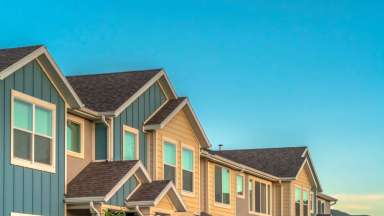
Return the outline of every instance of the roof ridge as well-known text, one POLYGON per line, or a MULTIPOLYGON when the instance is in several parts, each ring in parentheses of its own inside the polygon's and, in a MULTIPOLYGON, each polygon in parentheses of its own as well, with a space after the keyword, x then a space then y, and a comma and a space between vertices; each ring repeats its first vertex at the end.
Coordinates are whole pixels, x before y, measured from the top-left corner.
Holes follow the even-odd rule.
POLYGON ((89 74, 69 75, 65 77, 70 78, 83 77, 98 76, 104 76, 120 74, 131 73, 140 73, 155 72, 155 71, 159 72, 163 70, 163 68, 155 68, 151 69, 135 70, 122 71, 112 72, 90 73, 91 74, 89 74))
POLYGON ((42 44, 37 44, 35 45, 22 46, 12 47, 4 48, 0 48, 1 51, 7 50, 18 49, 31 48, 36 47, 36 48, 40 47, 44 47, 44 45, 42 44))

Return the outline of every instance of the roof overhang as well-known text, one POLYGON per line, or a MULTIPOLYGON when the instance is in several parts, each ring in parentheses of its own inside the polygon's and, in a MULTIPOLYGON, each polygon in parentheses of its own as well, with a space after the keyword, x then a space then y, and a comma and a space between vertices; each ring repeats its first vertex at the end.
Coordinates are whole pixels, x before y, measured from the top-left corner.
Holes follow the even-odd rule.
POLYGON ((319 178, 316 171, 311 159, 308 149, 305 152, 304 150, 302 157, 306 157, 296 175, 294 178, 286 178, 282 180, 286 180, 288 181, 292 180, 296 180, 305 167, 307 165, 309 169, 311 176, 316 186, 318 191, 321 192, 322 190, 322 189, 319 178))
POLYGON ((191 123, 192 123, 194 132, 195 132, 200 143, 204 148, 209 148, 212 146, 207 136, 190 103, 188 99, 187 98, 177 106, 160 124, 154 124, 146 125, 146 121, 148 121, 156 112, 152 114, 152 115, 148 117, 144 124, 143 130, 147 131, 161 129, 165 127, 169 121, 175 117, 179 112, 185 108, 186 112, 186 114, 191 123))
POLYGON ((119 189, 124 186, 124 185, 132 176, 136 176, 141 183, 147 183, 151 182, 151 179, 145 168, 139 160, 124 176, 105 196, 91 197, 75 197, 65 198, 65 202, 69 204, 80 204, 92 202, 106 202, 111 199, 116 192, 118 192, 119 189))
POLYGON ((27 64, 34 60, 36 60, 53 84, 57 90, 63 98, 69 105, 71 107, 75 108, 79 108, 83 106, 83 104, 80 99, 75 92, 66 79, 56 63, 51 56, 46 48, 47 47, 42 46, 19 60, 2 71, 0 71, 0 80, 3 80, 27 64))
POLYGON ((338 199, 331 196, 327 195, 323 193, 319 193, 318 192, 317 197, 322 199, 325 200, 332 202, 337 202, 338 200, 338 199))
MULTIPOLYGON (((162 190, 156 198, 155 200, 139 201, 126 201, 125 203, 128 208, 132 208, 137 206, 142 207, 154 207, 158 205, 160 201, 164 198, 164 196, 168 195, 171 200, 177 211, 178 212, 185 212, 186 210, 186 206, 183 201, 181 197, 177 191, 173 183, 169 182, 167 186, 162 190)), ((127 200, 130 198, 128 197, 127 196, 127 200)))

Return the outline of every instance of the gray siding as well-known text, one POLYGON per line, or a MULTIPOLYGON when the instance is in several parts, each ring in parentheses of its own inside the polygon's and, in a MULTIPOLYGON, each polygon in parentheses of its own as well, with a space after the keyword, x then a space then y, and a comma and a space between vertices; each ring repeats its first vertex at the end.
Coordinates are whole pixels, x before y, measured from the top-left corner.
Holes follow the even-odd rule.
POLYGON ((64 150, 65 105, 63 100, 53 86, 37 63, 34 61, 22 68, 2 81, 0 81, 0 174, 0 215, 9 216, 12 211, 16 212, 43 215, 46 216, 62 216, 64 213, 64 205, 63 201, 64 195, 64 162, 65 148, 64 150), (10 162, 10 138, 11 130, 10 126, 11 116, 10 104, 11 96, 11 89, 26 93, 40 99, 53 103, 57 105, 56 152, 56 173, 54 174, 11 165, 10 162))
POLYGON ((116 193, 111 199, 106 202, 110 205, 121 206, 121 207, 125 206, 124 201, 127 197, 136 187, 138 183, 135 177, 133 175, 116 193))
POLYGON ((114 160, 121 160, 122 158, 121 148, 122 144, 122 129, 124 124, 137 129, 140 131, 139 142, 140 142, 139 149, 140 155, 140 160, 146 165, 147 160, 147 156, 146 137, 144 132, 142 131, 143 123, 160 105, 166 101, 166 98, 163 92, 158 83, 155 83, 137 99, 129 106, 118 116, 114 120, 114 160))

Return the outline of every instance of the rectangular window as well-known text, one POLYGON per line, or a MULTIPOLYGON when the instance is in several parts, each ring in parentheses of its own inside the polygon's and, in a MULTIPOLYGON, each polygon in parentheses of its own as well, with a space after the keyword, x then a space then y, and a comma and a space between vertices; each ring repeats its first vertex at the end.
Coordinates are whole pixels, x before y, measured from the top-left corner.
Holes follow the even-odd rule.
POLYGON ((17 165, 49 172, 55 172, 55 131, 56 107, 55 105, 16 91, 12 91, 12 141, 11 148, 12 150, 11 163, 17 165))
POLYGON ((252 212, 254 212, 254 203, 253 201, 254 197, 253 182, 252 180, 249 180, 248 186, 249 194, 248 192, 249 198, 249 210, 252 212))
POLYGON ((138 140, 139 133, 137 129, 129 127, 126 125, 124 125, 123 128, 123 157, 122 155, 123 160, 136 160, 140 157, 138 157, 139 151, 138 153, 138 148, 139 138, 138 140))
POLYGON ((164 179, 167 180, 172 180, 175 184, 176 182, 176 145, 168 142, 165 142, 163 152, 164 150, 164 179))
POLYGON ((67 128, 66 134, 67 152, 68 155, 81 158, 84 158, 84 144, 83 140, 84 126, 84 120, 78 117, 70 115, 68 115, 67 128))
POLYGON ((250 187, 254 186, 254 190, 250 190, 249 193, 250 200, 249 204, 249 208, 251 212, 264 214, 266 215, 270 215, 271 213, 271 184, 260 182, 256 180, 255 180, 253 184, 251 180, 249 182, 249 187, 250 187))
POLYGON ((318 214, 322 214, 321 207, 321 202, 322 201, 318 200, 317 205, 318 210, 318 214))
POLYGON ((303 215, 305 216, 309 216, 309 212, 308 209, 309 205, 309 201, 308 192, 307 191, 303 191, 303 215))
POLYGON ((242 197, 244 197, 244 176, 240 175, 237 175, 236 181, 237 195, 237 196, 242 197))
POLYGON ((296 187, 295 190, 295 215, 297 216, 301 216, 301 205, 300 207, 301 203, 301 188, 296 187))
POLYGON ((230 204, 230 173, 229 169, 223 167, 217 166, 215 166, 215 201, 218 203, 226 204, 230 204))
POLYGON ((193 192, 193 180, 194 164, 193 155, 194 155, 192 150, 185 148, 183 148, 182 153, 182 165, 183 185, 183 190, 189 192, 193 192))
POLYGON ((316 203, 315 198, 313 191, 312 193, 311 191, 310 195, 310 199, 311 205, 310 203, 311 209, 311 213, 314 213, 315 209, 315 201, 316 203))

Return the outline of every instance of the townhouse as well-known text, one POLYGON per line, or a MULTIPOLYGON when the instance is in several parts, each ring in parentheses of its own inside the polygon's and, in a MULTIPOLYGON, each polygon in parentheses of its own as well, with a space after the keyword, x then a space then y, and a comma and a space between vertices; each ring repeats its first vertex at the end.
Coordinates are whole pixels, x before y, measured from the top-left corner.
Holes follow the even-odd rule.
POLYGON ((44 46, 31 46, 0 50, 0 215, 10 216, 74 216, 103 215, 108 211, 142 216, 157 215, 208 215, 221 216, 232 215, 293 216, 330 215, 330 208, 337 200, 324 194, 307 147, 214 151, 188 99, 177 95, 164 70, 159 69, 73 76, 65 77, 47 50, 44 46))

